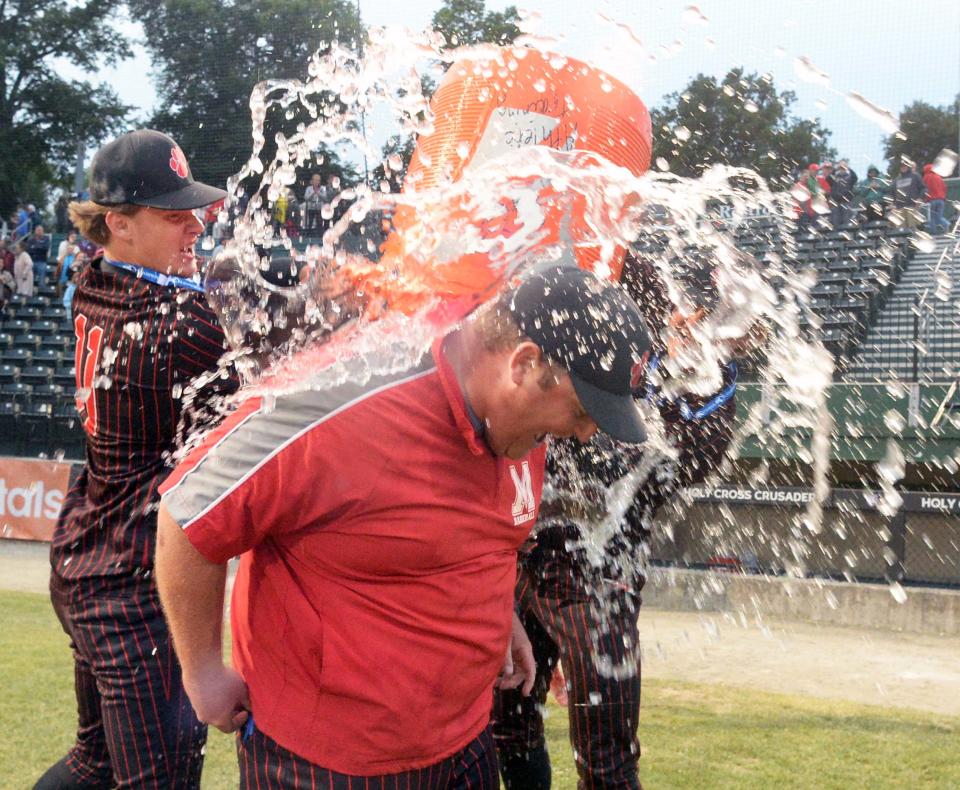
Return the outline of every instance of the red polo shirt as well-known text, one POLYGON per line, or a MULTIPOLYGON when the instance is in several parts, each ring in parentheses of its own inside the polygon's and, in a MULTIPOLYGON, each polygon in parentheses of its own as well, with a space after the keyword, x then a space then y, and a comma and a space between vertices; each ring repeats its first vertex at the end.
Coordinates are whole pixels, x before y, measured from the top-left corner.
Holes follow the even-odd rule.
POLYGON ((357 776, 392 773, 431 765, 462 749, 485 728, 490 715, 492 686, 502 664, 510 629, 517 550, 535 521, 543 480, 544 448, 538 448, 521 462, 494 457, 470 425, 459 385, 437 342, 425 365, 395 376, 277 398, 268 411, 258 397, 244 404, 175 471, 163 488, 163 501, 198 551, 215 563, 243 554, 233 593, 232 620, 235 664, 247 683, 257 727, 288 749, 320 766, 357 776))

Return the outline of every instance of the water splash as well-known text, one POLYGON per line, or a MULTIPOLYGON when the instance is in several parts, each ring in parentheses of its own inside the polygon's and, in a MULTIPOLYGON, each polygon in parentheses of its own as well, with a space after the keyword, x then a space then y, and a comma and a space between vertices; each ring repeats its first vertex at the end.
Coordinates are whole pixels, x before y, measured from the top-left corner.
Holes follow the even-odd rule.
POLYGON ((889 134, 894 134, 900 132, 900 126, 898 117, 888 110, 883 109, 856 92, 851 91, 846 94, 847 103, 859 114, 877 125, 885 132, 889 134))
MULTIPOLYGON (((249 390, 269 399, 306 388, 322 389, 407 367, 453 319, 436 317, 437 300, 426 299, 409 312, 379 305, 368 274, 396 277, 400 268, 383 271, 384 236, 397 230, 393 217, 408 210, 423 220, 404 232, 405 261, 441 271, 465 252, 486 256, 500 277, 508 277, 532 265, 570 255, 565 242, 545 240, 534 223, 509 236, 485 232, 504 217, 502 199, 507 194, 521 210, 544 185, 570 196, 557 210, 577 201, 596 240, 599 271, 609 271, 619 246, 641 247, 663 278, 672 301, 689 309, 693 304, 675 268, 692 247, 708 247, 716 253, 722 309, 692 332, 696 350, 665 361, 674 381, 691 393, 711 394, 719 387, 720 362, 730 356, 724 344, 754 322, 762 322, 769 333, 765 361, 757 375, 766 398, 751 409, 733 441, 729 458, 734 459, 749 438, 769 451, 799 456, 810 463, 815 497, 796 518, 791 539, 774 546, 792 573, 802 576, 820 528, 828 492, 830 438, 834 426, 826 403, 835 363, 816 336, 800 329, 809 312, 811 280, 771 253, 758 269, 741 267, 730 233, 761 211, 781 221, 790 217, 791 202, 811 199, 801 187, 775 194, 753 171, 712 166, 697 180, 671 175, 667 159, 657 159, 655 171, 639 177, 603 161, 586 170, 574 151, 558 151, 541 145, 506 147, 477 170, 453 179, 452 171, 427 188, 395 193, 389 183, 342 185, 324 210, 331 226, 322 240, 303 251, 270 221, 270 207, 324 148, 345 147, 383 165, 386 176, 402 173, 406 164, 397 152, 384 156, 363 135, 358 120, 378 107, 388 112, 401 138, 433 135, 435 126, 423 79, 468 57, 505 86, 516 78, 517 64, 553 41, 536 35, 536 15, 526 15, 523 39, 507 50, 485 46, 446 52, 439 36, 373 29, 363 57, 338 45, 310 60, 307 79, 261 82, 251 97, 253 151, 242 171, 230 181, 229 211, 245 205, 228 250, 242 277, 239 285, 228 297, 228 327, 238 348, 233 358, 247 365, 249 390), (272 111, 294 112, 297 129, 272 136, 277 154, 265 155, 272 111), (263 284, 275 251, 294 261, 287 285, 263 284), (283 339, 258 356, 247 347, 249 334, 268 338, 276 328, 283 339), (710 221, 717 204, 730 208, 724 225, 710 221), (611 204, 633 206, 625 212, 611 211, 611 204)), ((639 462, 610 488, 595 493, 596 508, 585 514, 582 550, 592 568, 602 567, 638 487, 653 474, 667 482, 677 453, 653 409, 649 411, 650 439, 639 462)), ((887 512, 897 509, 895 483, 903 476, 903 455, 893 442, 877 471, 885 482, 883 498, 887 512)), ((870 120, 898 128, 895 117, 851 92, 847 101, 870 120)), ((741 527, 728 507, 710 537, 719 542, 740 536, 741 527)), ((621 582, 647 562, 646 546, 622 556, 621 582)), ((803 57, 794 66, 803 80, 829 86, 829 77, 803 57)), ((596 664, 610 675, 635 671, 597 653, 596 664)), ((786 258, 794 244, 781 222, 778 240, 786 258)), ((642 47, 640 39, 630 27, 600 14, 642 47)), ((550 53, 550 64, 559 70, 568 63, 563 54, 550 53)), ((691 499, 680 496, 670 518, 678 518, 691 499)), ((679 143, 690 140, 690 130, 679 126, 672 131, 679 143)), ((732 468, 730 459, 709 480, 720 480, 732 468)), ((539 95, 551 95, 545 80, 532 86, 539 95)), ((825 215, 830 207, 819 197, 813 209, 825 215)), ((466 161, 472 152, 464 143, 455 153, 466 161)), ((664 54, 674 54, 683 46, 675 42, 664 54)), ((543 503, 562 493, 547 490, 543 503)), ((745 113, 759 109, 747 99, 745 113)))
POLYGON ((957 168, 958 162, 958 154, 950 149, 944 148, 937 156, 933 163, 933 171, 942 177, 947 178, 952 176, 957 168))
POLYGON ((825 87, 830 87, 831 81, 829 75, 821 70, 811 62, 809 58, 805 56, 800 56, 794 59, 794 73, 801 79, 807 82, 821 85, 825 87))
POLYGON ((681 16, 682 22, 686 24, 697 25, 704 25, 708 24, 709 20, 702 12, 698 5, 690 5, 685 8, 681 16))

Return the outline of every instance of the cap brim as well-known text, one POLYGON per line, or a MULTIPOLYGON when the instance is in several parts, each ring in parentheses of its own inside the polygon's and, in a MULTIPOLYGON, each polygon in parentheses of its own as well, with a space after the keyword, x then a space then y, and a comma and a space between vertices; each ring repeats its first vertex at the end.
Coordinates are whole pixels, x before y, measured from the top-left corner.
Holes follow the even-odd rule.
POLYGON ((602 432, 619 441, 631 444, 645 443, 647 436, 642 414, 632 395, 628 394, 618 395, 601 389, 582 380, 575 374, 571 373, 570 377, 582 407, 594 421, 602 432))
POLYGON ((225 198, 227 193, 223 190, 199 182, 195 182, 173 192, 145 199, 128 201, 132 204, 166 210, 186 210, 204 207, 225 198))

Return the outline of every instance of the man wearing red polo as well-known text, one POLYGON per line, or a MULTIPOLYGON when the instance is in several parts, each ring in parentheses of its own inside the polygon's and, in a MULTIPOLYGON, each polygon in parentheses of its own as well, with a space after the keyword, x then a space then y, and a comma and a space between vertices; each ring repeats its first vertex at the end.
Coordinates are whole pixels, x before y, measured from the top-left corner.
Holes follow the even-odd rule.
MULTIPOLYGON (((631 378, 650 346, 638 309, 621 288, 579 269, 554 267, 534 274, 445 337, 413 369, 355 384, 279 397, 269 410, 255 397, 242 406, 178 468, 163 487, 157 581, 184 671, 184 684, 200 719, 228 731, 247 725, 238 746, 242 788, 259 786, 269 775, 271 787, 344 786, 361 777, 365 787, 496 788, 496 753, 488 729, 491 695, 511 635, 516 554, 538 516, 546 435, 588 440, 598 428, 626 442, 644 441, 643 421, 630 392, 631 378), (232 612, 234 670, 223 665, 220 641, 226 561, 243 553, 234 590, 232 612)), ((369 360, 357 358, 357 374, 369 369, 369 360)))

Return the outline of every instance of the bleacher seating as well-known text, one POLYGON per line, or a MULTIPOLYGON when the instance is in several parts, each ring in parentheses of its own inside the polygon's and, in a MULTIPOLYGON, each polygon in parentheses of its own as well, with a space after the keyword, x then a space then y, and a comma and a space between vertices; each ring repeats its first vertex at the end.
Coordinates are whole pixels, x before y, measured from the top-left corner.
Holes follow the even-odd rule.
MULTIPOLYGON (((730 230, 737 247, 761 259, 774 255, 796 272, 815 271, 816 283, 811 290, 810 310, 802 322, 808 332, 818 331, 827 348, 841 360, 847 359, 866 336, 913 253, 909 231, 878 222, 814 232, 798 232, 789 224, 772 217, 755 217, 730 230)), ((16 436, 26 452, 82 446, 82 436, 75 408, 74 331, 70 319, 56 297, 51 266, 46 284, 32 297, 13 297, 0 314, 0 435, 16 436)), ((638 252, 662 250, 662 238, 653 232, 637 242, 638 252)))
POLYGON ((51 266, 47 282, 33 297, 14 296, 0 313, 0 432, 2 451, 33 455, 58 449, 68 449, 74 458, 81 454, 83 437, 77 418, 75 402, 75 373, 73 365, 74 333, 72 324, 56 297, 51 266))
MULTIPOLYGON (((843 372, 844 362, 866 336, 915 251, 910 239, 912 231, 896 228, 883 221, 812 231, 799 231, 790 223, 785 223, 772 216, 749 217, 729 231, 737 248, 762 260, 774 255, 796 273, 813 272, 817 279, 810 291, 809 310, 801 320, 801 327, 806 333, 818 334, 825 346, 838 360, 838 374, 843 372)), ((636 246, 638 252, 658 253, 663 251, 665 242, 661 234, 642 234, 636 246)))

